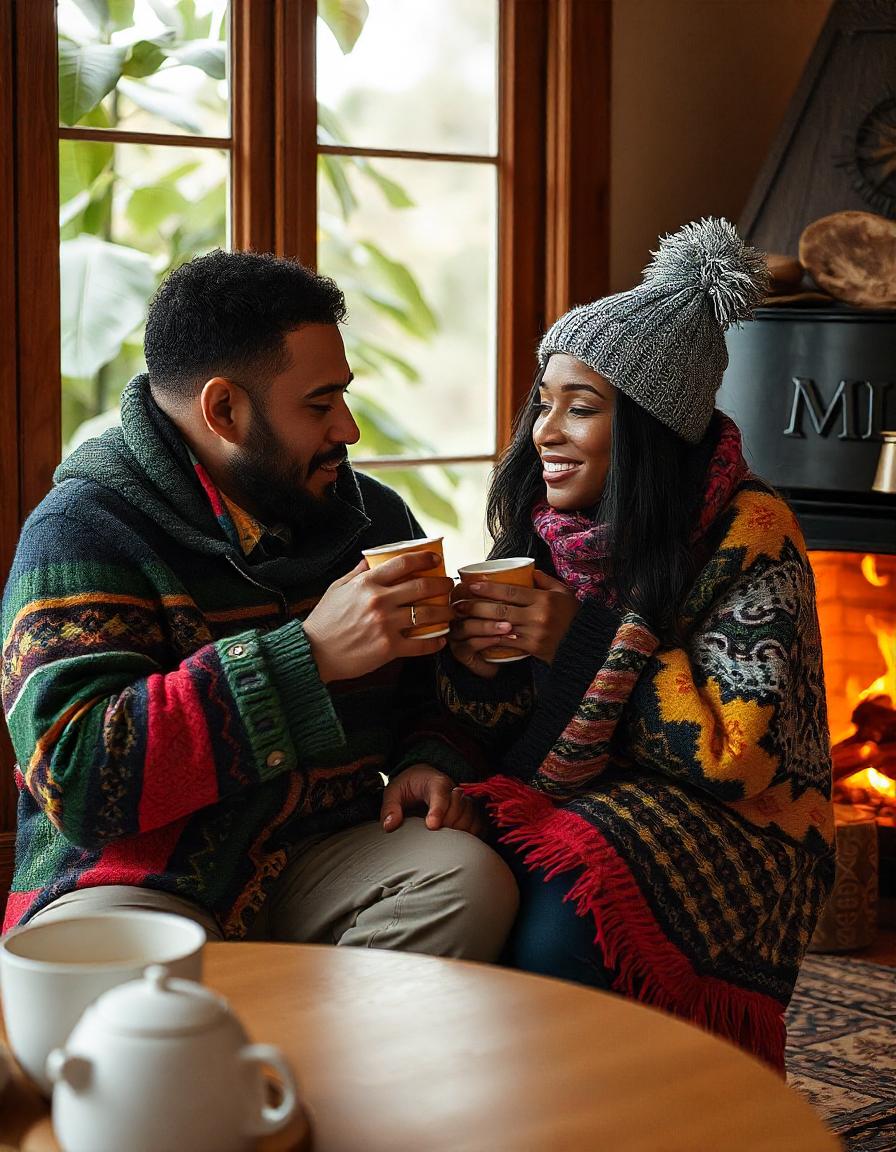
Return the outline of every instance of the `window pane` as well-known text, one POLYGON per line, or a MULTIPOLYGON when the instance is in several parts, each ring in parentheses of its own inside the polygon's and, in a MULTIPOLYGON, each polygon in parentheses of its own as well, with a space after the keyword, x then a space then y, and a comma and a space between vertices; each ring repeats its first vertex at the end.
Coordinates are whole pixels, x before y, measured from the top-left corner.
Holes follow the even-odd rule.
POLYGON ((147 302, 158 284, 171 268, 215 247, 228 245, 228 154, 217 150, 139 145, 121 145, 66 140, 60 141, 60 184, 63 443, 67 452, 75 442, 115 421, 115 409, 123 386, 132 375, 143 370, 142 335, 147 302))
POLYGON ((426 532, 430 534, 443 536, 447 575, 456 578, 459 566, 485 559, 492 544, 485 530, 485 500, 488 481, 493 465, 489 463, 475 463, 443 468, 432 465, 413 469, 371 468, 365 469, 385 484, 399 491, 411 507, 426 532), (443 499, 453 511, 451 519, 446 522, 445 514, 433 496, 443 499))
POLYGON ((355 456, 492 454, 495 450, 495 256, 496 172, 488 165, 322 156, 319 168, 319 267, 345 290, 350 313, 345 335, 350 361, 358 382, 352 389, 363 437, 355 456))
POLYGON ((229 0, 114 0, 110 4, 57 0, 59 70, 60 124, 158 133, 229 136, 227 35, 229 0))
POLYGON ((494 154, 496 149, 497 97, 497 0, 368 0, 369 11, 356 42, 351 41, 358 28, 343 17, 333 30, 319 17, 317 33, 317 89, 321 142, 385 148, 494 154))

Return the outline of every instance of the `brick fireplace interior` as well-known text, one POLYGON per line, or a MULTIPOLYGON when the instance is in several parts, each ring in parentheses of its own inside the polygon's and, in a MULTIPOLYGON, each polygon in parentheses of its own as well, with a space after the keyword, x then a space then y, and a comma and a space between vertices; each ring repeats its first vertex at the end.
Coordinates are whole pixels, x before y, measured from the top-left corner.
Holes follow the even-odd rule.
POLYGON ((816 581, 818 609, 822 636, 827 699, 833 749, 835 802, 861 807, 877 819, 880 856, 880 923, 892 927, 896 924, 896 706, 896 555, 821 550, 809 552, 816 581))

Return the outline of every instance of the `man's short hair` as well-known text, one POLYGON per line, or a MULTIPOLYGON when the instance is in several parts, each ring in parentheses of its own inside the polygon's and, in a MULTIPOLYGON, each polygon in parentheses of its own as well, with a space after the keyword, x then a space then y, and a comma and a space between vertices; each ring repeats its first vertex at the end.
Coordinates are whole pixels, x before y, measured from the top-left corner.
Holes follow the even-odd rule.
POLYGON ((190 400, 204 381, 218 374, 262 389, 289 364, 284 335, 306 324, 338 324, 346 318, 345 297, 333 280, 318 274, 295 261, 249 251, 223 251, 218 249, 179 266, 163 281, 150 303, 145 331, 144 348, 151 386, 173 397, 190 400))

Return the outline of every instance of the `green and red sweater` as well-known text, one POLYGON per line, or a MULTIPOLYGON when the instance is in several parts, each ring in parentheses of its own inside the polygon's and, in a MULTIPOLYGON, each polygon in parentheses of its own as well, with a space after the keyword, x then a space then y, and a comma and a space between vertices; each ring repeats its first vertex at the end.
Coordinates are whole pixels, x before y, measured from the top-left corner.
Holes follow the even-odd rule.
POLYGON ((465 755, 472 750, 438 713, 432 660, 395 662, 360 680, 322 684, 301 622, 331 582, 357 565, 361 548, 424 534, 408 508, 393 491, 343 466, 327 528, 302 540, 286 555, 252 546, 170 422, 152 401, 145 376, 134 379, 122 397, 122 426, 86 443, 58 468, 54 487, 24 526, 3 600, 2 704, 16 754, 19 796, 15 875, 3 927, 23 923, 54 899, 73 889, 118 883, 160 889, 195 902, 214 915, 227 938, 244 936, 299 837, 337 830, 377 816, 385 774, 419 761, 431 763, 459 781, 473 778, 465 755))

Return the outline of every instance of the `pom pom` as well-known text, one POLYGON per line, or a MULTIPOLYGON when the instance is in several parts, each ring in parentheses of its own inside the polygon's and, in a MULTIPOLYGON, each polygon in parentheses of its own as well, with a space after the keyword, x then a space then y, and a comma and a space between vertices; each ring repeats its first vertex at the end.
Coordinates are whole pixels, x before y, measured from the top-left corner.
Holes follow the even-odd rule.
POLYGON ((716 317, 723 329, 741 320, 748 320, 769 290, 770 278, 763 254, 757 249, 744 245, 733 225, 725 219, 707 218, 686 225, 675 233, 662 238, 650 264, 644 269, 644 284, 664 285, 670 293, 689 289, 706 295, 710 299, 716 317))

